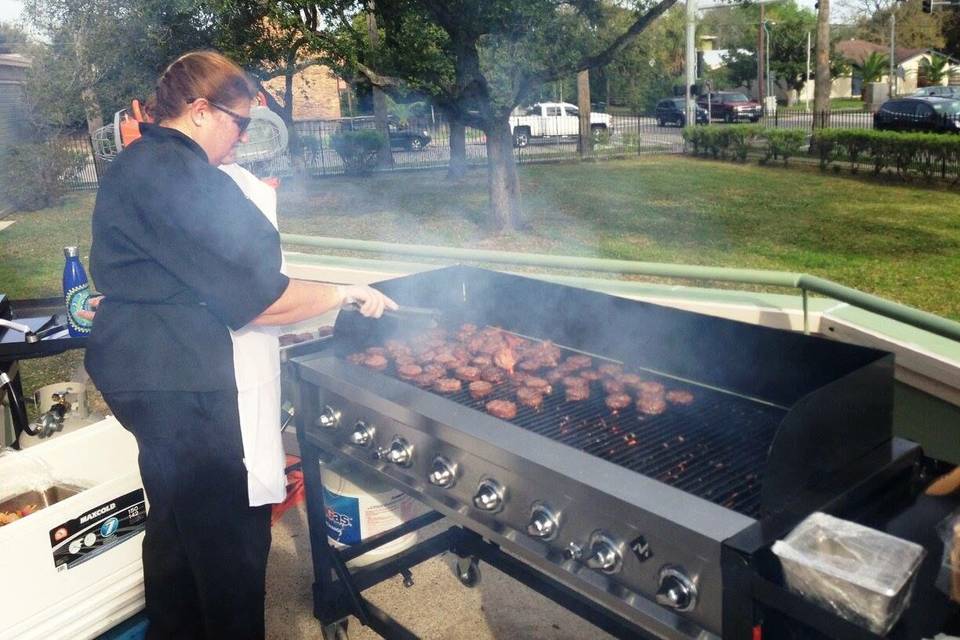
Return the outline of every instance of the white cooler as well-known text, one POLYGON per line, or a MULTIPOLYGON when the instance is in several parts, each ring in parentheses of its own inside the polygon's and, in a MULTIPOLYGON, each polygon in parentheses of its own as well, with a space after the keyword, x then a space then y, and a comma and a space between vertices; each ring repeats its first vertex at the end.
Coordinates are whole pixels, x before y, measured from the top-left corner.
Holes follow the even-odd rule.
POLYGON ((61 499, 0 529, 0 640, 83 640, 95 637, 144 608, 141 551, 146 508, 137 462, 137 447, 134 438, 111 417, 22 451, 0 456, 0 503, 16 490, 18 470, 26 463, 48 470, 58 488, 46 494, 61 499), (84 487, 73 495, 69 486, 84 487))

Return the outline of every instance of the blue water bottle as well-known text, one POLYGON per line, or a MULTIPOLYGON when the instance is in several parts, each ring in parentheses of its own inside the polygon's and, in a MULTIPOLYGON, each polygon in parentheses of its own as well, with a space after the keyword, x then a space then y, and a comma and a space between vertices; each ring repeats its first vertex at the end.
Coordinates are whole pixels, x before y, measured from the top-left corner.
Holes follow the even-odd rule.
POLYGON ((64 255, 66 259, 63 275, 63 289, 67 312, 68 329, 70 337, 83 337, 89 335, 92 325, 92 321, 78 316, 77 312, 88 308, 88 302, 90 295, 88 279, 79 257, 78 247, 74 246, 64 247, 64 255))

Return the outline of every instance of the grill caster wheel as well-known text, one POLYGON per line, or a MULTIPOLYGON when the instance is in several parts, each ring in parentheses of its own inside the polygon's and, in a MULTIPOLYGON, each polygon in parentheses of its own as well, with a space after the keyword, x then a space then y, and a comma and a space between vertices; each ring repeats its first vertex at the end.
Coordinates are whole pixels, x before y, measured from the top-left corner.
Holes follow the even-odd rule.
POLYGON ((322 636, 323 640, 349 640, 349 635, 347 629, 347 620, 322 626, 322 636))
POLYGON ((455 567, 455 574, 459 581, 465 586, 469 588, 475 587, 481 581, 481 573, 479 567, 479 561, 475 558, 458 558, 455 567))

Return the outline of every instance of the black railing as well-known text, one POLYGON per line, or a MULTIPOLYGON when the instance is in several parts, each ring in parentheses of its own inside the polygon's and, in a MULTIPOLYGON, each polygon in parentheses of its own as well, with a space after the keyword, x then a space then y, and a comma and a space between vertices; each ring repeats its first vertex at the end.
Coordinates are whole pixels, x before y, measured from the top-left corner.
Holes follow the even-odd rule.
MULTIPOLYGON (((339 131, 376 127, 372 116, 334 120, 299 121, 294 124, 291 147, 272 160, 256 162, 248 168, 261 176, 283 176, 300 173, 312 176, 338 175, 345 173, 345 165, 331 144, 331 137, 339 131)), ((659 126, 657 115, 649 114, 604 114, 602 122, 594 121, 593 149, 588 157, 605 158, 645 154, 675 154, 684 152, 680 126, 659 126)), ((393 120, 391 124, 392 164, 377 170, 402 170, 446 167, 450 159, 450 127, 442 118, 418 117, 404 122, 393 120)), ((762 116, 756 124, 767 127, 800 129, 812 132, 815 123, 831 128, 873 129, 874 125, 873 113, 856 110, 835 110, 828 113, 815 114, 800 107, 782 107, 762 116)), ((518 164, 575 160, 580 158, 578 135, 533 135, 517 136, 514 152, 518 164)), ((95 157, 90 139, 85 135, 59 139, 58 143, 66 152, 78 154, 84 158, 81 171, 67 181, 72 189, 96 189, 98 177, 106 167, 106 161, 95 157)), ((467 165, 483 165, 487 162, 486 137, 482 131, 467 126, 465 130, 465 155, 467 165)), ((915 116, 902 116, 893 124, 900 129, 919 129, 925 125, 915 116)), ((957 115, 941 118, 940 130, 950 130, 957 115)), ((716 117, 710 126, 725 126, 716 117)))

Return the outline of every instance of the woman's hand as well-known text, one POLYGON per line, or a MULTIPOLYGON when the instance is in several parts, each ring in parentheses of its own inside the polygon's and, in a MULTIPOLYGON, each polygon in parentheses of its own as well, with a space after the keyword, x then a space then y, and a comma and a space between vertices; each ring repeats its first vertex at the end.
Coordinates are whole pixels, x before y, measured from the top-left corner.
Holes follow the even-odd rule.
POLYGON ((366 317, 379 318, 386 309, 395 310, 399 308, 397 303, 379 291, 368 286, 362 285, 342 285, 337 287, 337 292, 341 300, 340 306, 351 304, 357 304, 361 314, 366 317))
POLYGON ((90 310, 83 309, 77 312, 77 316, 84 319, 93 321, 96 311, 104 296, 97 296, 88 299, 87 306, 89 306, 90 310))

